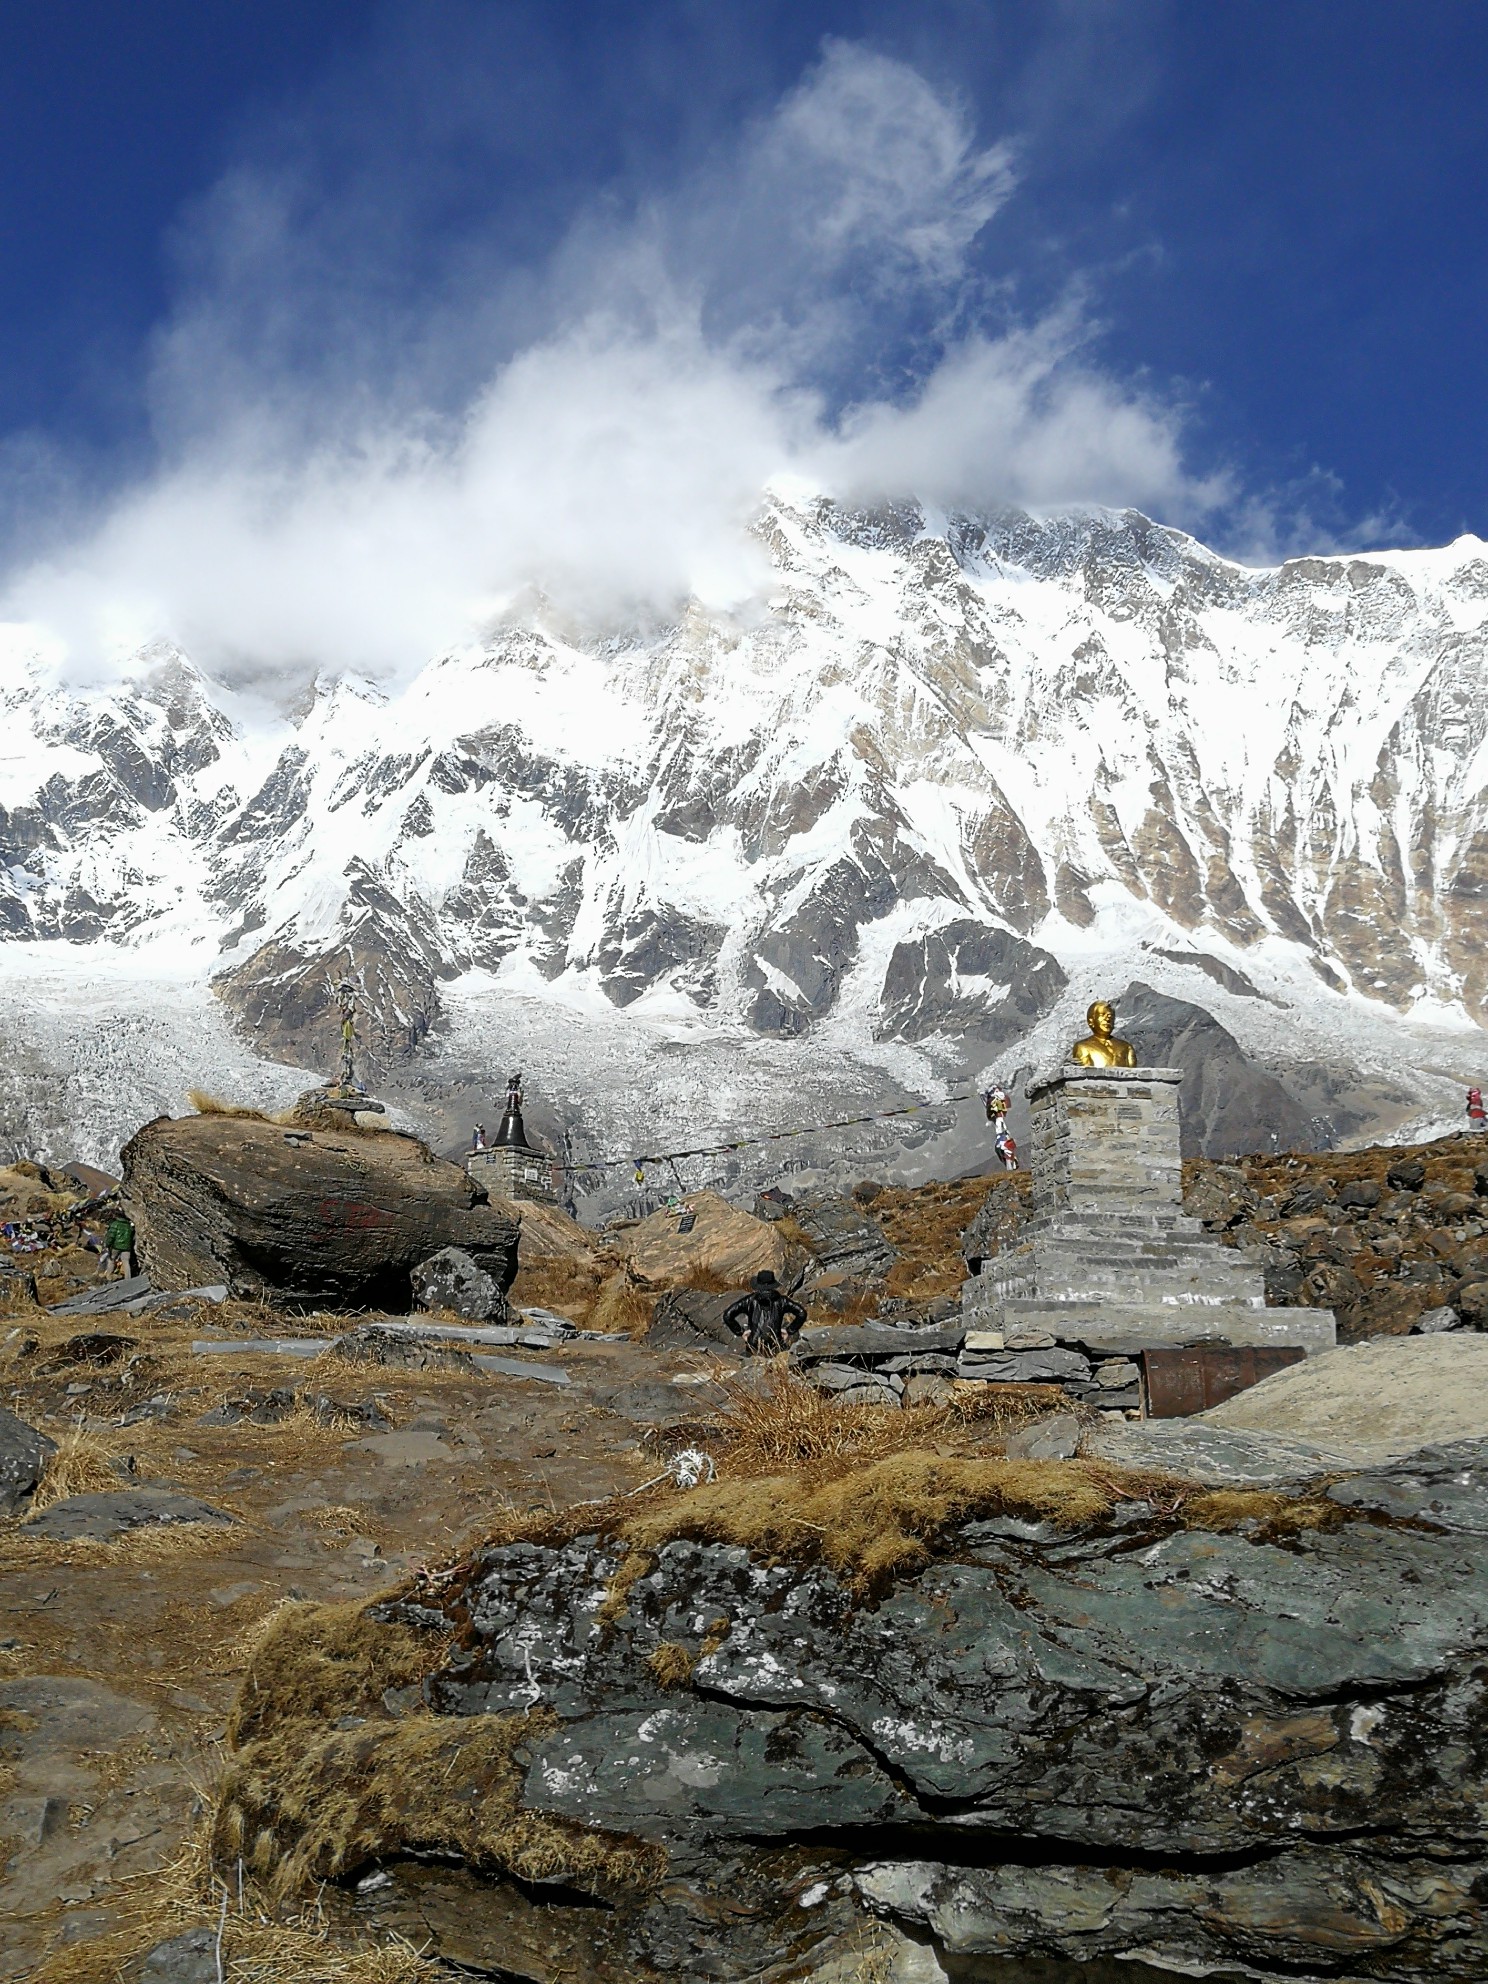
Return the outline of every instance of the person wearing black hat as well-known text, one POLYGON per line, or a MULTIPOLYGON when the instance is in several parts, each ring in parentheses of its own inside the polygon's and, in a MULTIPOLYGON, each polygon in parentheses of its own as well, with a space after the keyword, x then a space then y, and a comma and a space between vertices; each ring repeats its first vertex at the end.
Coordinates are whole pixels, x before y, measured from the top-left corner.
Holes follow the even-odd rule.
POLYGON ((750 1292, 731 1305, 724 1313, 725 1324, 737 1330, 749 1355, 776 1355, 789 1348, 806 1320, 806 1310, 782 1291, 773 1270, 765 1269, 755 1274, 750 1292))

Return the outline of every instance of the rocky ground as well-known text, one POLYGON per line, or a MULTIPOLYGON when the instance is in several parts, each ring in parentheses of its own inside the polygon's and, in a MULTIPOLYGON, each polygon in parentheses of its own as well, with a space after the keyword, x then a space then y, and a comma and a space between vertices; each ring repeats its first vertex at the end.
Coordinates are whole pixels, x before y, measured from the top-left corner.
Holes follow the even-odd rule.
POLYGON ((1249 1157, 1229 1166, 1191 1163, 1185 1169, 1186 1207, 1232 1243, 1256 1254, 1265 1268, 1267 1301, 1334 1308, 1342 1343, 1425 1328, 1488 1328, 1488 1137, 1466 1133, 1411 1148, 1373 1148, 1352 1152, 1249 1157))
MULTIPOLYGON (((983 1385, 894 1414, 841 1404, 749 1367, 683 1317, 768 1256, 804 1288, 815 1324, 932 1316, 960 1286, 963 1234, 987 1199, 1014 1221, 1019 1182, 987 1179, 760 1205, 761 1221, 700 1198, 692 1234, 670 1213, 587 1236, 552 1213, 526 1211, 514 1304, 603 1332, 491 1360, 426 1342, 291 1355, 265 1346, 341 1335, 348 1317, 244 1301, 171 1300, 143 1314, 64 1317, 49 1310, 92 1270, 76 1249, 17 1260, 0 1329, 4 1405, 50 1452, 0 1428, 0 1663, 1 1978, 217 1983, 281 1980, 752 1978, 1089 1984, 1179 1962, 1224 1976, 1479 1977, 1481 1822, 1468 1808, 1484 1727, 1464 1679, 1484 1649, 1476 1606, 1481 1458, 1466 1446, 1414 1473, 1370 1473, 1329 1396, 1286 1407, 1268 1445, 1261 1391, 1221 1408, 1196 1447, 1077 1410, 1082 1459, 1031 1462, 1024 1421, 1065 1402, 983 1385), (666 1467, 689 1448, 706 1449, 724 1478, 689 1491, 666 1467), (1150 1759, 1193 1749, 1202 1795, 1150 1759), (1131 1696, 1145 1644, 1166 1670, 1131 1696), (1280 1654, 1265 1620, 1296 1619, 1280 1654), (1330 1627, 1330 1591, 1354 1608, 1330 1627)), ((1278 1300, 1337 1300, 1346 1336, 1421 1334, 1327 1359, 1406 1358, 1418 1393, 1390 1452, 1441 1436, 1434 1399, 1485 1393, 1476 1301, 1488 1182, 1469 1139, 1422 1148, 1192 1167, 1190 1206, 1235 1244, 1265 1249, 1278 1300)), ((46 1196, 44 1180, 0 1179, 0 1194, 46 1196)), ((1403 1397, 1402 1363, 1369 1376, 1403 1397)), ((1446 1432, 1488 1436, 1469 1408, 1446 1432)))

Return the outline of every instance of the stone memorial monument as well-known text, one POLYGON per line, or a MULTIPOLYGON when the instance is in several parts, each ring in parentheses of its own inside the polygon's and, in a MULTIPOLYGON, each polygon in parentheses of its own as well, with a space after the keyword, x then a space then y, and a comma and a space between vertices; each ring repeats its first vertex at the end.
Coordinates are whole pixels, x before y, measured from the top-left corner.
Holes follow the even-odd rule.
POLYGON ((1111 1005, 1097 1001, 1087 1016, 1092 1032, 1072 1049, 1069 1063, 1030 1082, 1032 1212, 1015 1245, 988 1259, 963 1288, 963 1309, 968 1325, 1011 1335, 1036 1333, 1104 1355, 1204 1344, 1299 1347, 1308 1353, 1332 1347, 1337 1337, 1331 1310, 1265 1306, 1262 1269, 1237 1249, 1228 1248, 1182 1210, 1179 1094, 1180 1069, 1138 1066, 1132 1046, 1114 1035, 1111 1005))
POLYGON ((492 1143, 472 1150, 465 1158, 466 1170, 485 1187, 490 1197, 560 1204, 560 1193, 552 1159, 529 1144, 523 1117, 522 1075, 516 1072, 508 1078, 505 1114, 492 1143))

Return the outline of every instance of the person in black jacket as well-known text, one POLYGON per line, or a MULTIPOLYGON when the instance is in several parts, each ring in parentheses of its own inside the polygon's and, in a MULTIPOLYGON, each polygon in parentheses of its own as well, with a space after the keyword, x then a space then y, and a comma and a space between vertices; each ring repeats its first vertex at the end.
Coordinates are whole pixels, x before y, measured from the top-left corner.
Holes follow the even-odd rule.
POLYGON ((749 1355, 776 1355, 789 1348, 807 1319, 805 1309, 781 1290, 774 1271, 766 1269, 755 1274, 750 1292, 732 1304, 724 1313, 724 1323, 738 1331, 749 1355))

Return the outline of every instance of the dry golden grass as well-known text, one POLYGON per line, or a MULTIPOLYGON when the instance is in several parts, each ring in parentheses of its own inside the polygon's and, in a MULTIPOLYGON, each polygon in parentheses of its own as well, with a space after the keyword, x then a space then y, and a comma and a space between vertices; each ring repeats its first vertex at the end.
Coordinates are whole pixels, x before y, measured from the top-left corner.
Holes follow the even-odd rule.
POLYGON ((638 1288, 622 1268, 610 1274, 603 1284, 585 1322, 586 1328, 636 1339, 643 1338, 649 1328, 657 1296, 656 1291, 645 1292, 638 1288))
POLYGON ((538 1882, 556 1879, 600 1892, 642 1884, 656 1860, 645 1848, 528 1813, 519 1806, 521 1771, 513 1756, 519 1745, 546 1734, 551 1722, 542 1714, 449 1717, 414 1712, 396 1719, 378 1716, 344 1730, 295 1721, 248 1745, 229 1764, 212 1840, 219 1865, 243 1864, 277 1896, 300 1892, 313 1882, 345 1876, 373 1860, 418 1853, 453 1854, 476 1868, 538 1882))
POLYGON ((1029 1174, 998 1172, 969 1179, 939 1181, 915 1188, 886 1188, 867 1208, 901 1256, 886 1278, 886 1294, 923 1302, 956 1292, 965 1276, 965 1267, 961 1252, 961 1236, 992 1191, 1025 1196, 1030 1188, 1029 1174))
POLYGON ((362 1714, 379 1707, 386 1689, 410 1685, 432 1670, 445 1651, 447 1640, 441 1636, 371 1621, 358 1601, 332 1606, 289 1600, 265 1618, 245 1648, 246 1670, 239 1697, 227 1727, 228 1742, 238 1748, 285 1722, 324 1722, 342 1714, 362 1714))
POLYGON ((548 1726, 540 1716, 446 1717, 417 1712, 390 1718, 382 1702, 387 1689, 409 1686, 431 1671, 447 1650, 447 1638, 371 1621, 362 1606, 292 1604, 265 1620, 248 1649, 248 1670, 227 1730, 232 1751, 217 1802, 210 1843, 217 1867, 243 1865, 278 1898, 398 1853, 455 1853, 475 1866, 539 1882, 557 1878, 599 1892, 645 1884, 658 1865, 653 1849, 545 1819, 521 1810, 515 1749, 548 1726))
POLYGON ((1056 1410, 1068 1410, 1069 1400, 1058 1387, 957 1385, 950 1403, 888 1410, 867 1404, 842 1404, 790 1372, 781 1361, 762 1378, 723 1380, 724 1403, 714 1416, 721 1473, 733 1477, 857 1465, 911 1449, 949 1446, 950 1451, 965 1451, 1056 1410))
POLYGON ((719 1650, 729 1636, 732 1622, 724 1616, 711 1622, 697 1650, 692 1649, 682 1642, 663 1642, 654 1649, 647 1662, 648 1669, 659 1685, 665 1688, 681 1688, 689 1682, 698 1663, 719 1650))
POLYGON ((1351 1518, 1348 1511, 1318 1492, 1293 1497, 1274 1491, 1229 1489, 1190 1493, 1180 1504, 1176 1513, 1186 1527, 1219 1532, 1233 1531, 1247 1524, 1254 1525, 1257 1541, 1275 1540, 1313 1530, 1335 1529, 1351 1518))
POLYGON ((193 1556, 205 1559, 236 1547, 241 1537, 237 1523, 197 1523, 151 1525, 127 1531, 114 1540, 81 1538, 66 1540, 28 1533, 25 1525, 0 1527, 0 1576, 13 1571, 63 1567, 103 1566, 119 1568, 173 1564, 193 1556))
POLYGON ((602 1266, 596 1263, 558 1256, 548 1256, 529 1263, 523 1261, 510 1292, 510 1300, 517 1308, 542 1307, 589 1327, 588 1321, 600 1290, 602 1266))
POLYGON ((160 1943, 201 1925, 216 1931, 224 1984, 425 1984, 440 1971, 401 1935, 383 1933, 375 1944, 333 1932, 317 1905, 292 1912, 271 1913, 252 1884, 245 1882, 240 1892, 235 1868, 222 1872, 213 1864, 207 1816, 172 1861, 154 1871, 119 1883, 113 1893, 125 1922, 109 1935, 56 1948, 30 1975, 29 1984, 117 1984, 130 1963, 160 1943))
POLYGON ((682 1687, 690 1680, 699 1656, 681 1642, 661 1642, 648 1657, 647 1666, 658 1685, 667 1688, 682 1687))
POLYGON ((966 1459, 906 1451, 810 1484, 793 1475, 710 1483, 665 1506, 639 1514, 620 1526, 619 1535, 633 1552, 651 1554, 677 1538, 742 1547, 766 1559, 800 1563, 820 1561, 859 1593, 870 1594, 924 1566, 948 1531, 969 1520, 996 1515, 1014 1516, 1072 1529, 1108 1515, 1117 1497, 1078 1463, 966 1459))
POLYGON ((121 1475, 114 1464, 119 1452, 115 1442, 95 1431, 76 1425, 61 1437, 54 1452, 47 1459, 28 1511, 28 1517, 33 1517, 57 1502, 73 1496, 120 1488, 121 1475))
POLYGON ((254 1107, 229 1102, 207 1091, 195 1088, 188 1091, 186 1099, 192 1110, 198 1115, 231 1118, 264 1122, 271 1120, 265 1112, 254 1107))

